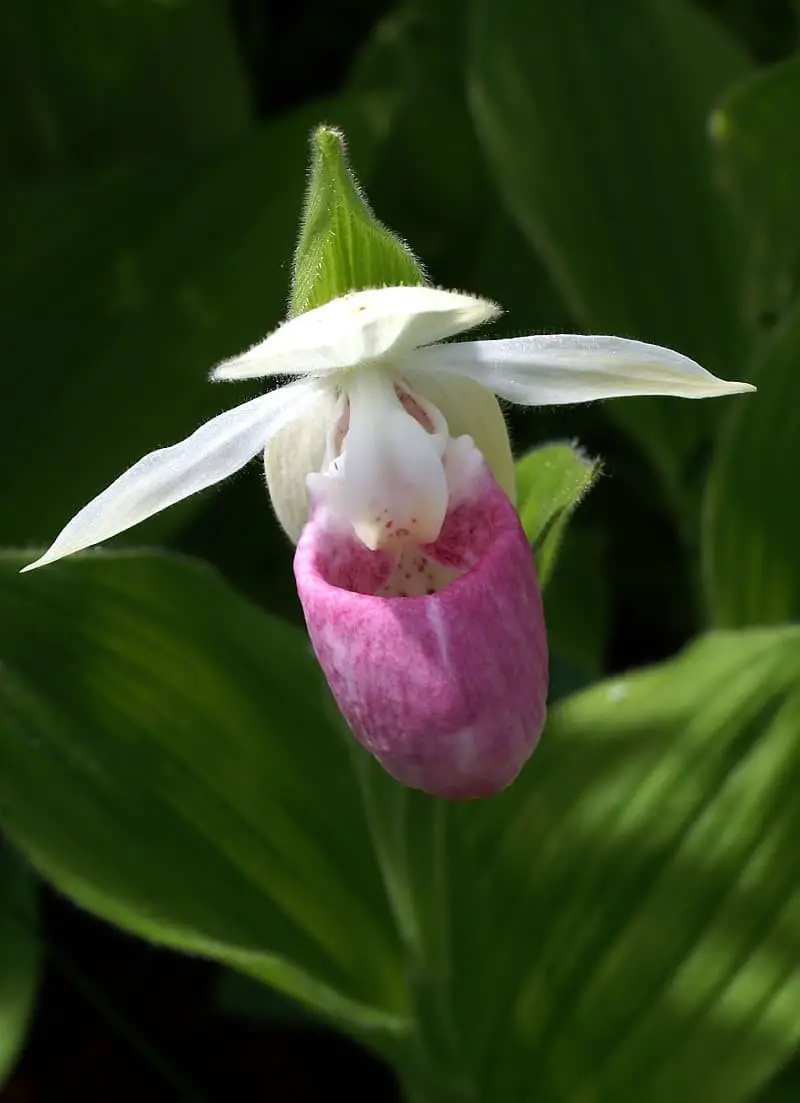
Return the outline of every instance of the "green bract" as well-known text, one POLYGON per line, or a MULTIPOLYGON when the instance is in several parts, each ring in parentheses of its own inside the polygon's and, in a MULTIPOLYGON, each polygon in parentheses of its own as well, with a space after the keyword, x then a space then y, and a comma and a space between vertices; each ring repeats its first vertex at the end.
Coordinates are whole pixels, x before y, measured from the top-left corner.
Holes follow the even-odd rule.
POLYGON ((423 269, 406 244, 376 219, 347 161, 343 134, 334 128, 321 126, 312 135, 310 176, 299 241, 295 252, 289 312, 290 316, 319 306, 349 291, 372 287, 421 284, 425 282, 423 269))

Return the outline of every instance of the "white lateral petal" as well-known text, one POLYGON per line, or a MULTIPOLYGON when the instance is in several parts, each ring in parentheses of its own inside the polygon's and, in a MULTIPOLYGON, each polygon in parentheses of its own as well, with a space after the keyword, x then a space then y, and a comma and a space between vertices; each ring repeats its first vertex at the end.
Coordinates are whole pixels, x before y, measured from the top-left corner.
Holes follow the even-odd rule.
POLYGON ((370 549, 433 542, 439 534, 447 510, 448 490, 443 461, 448 435, 430 433, 408 413, 396 395, 392 381, 379 371, 365 370, 355 374, 347 391, 350 404, 349 423, 343 452, 324 473, 309 475, 307 482, 311 496, 324 501, 335 518, 350 524, 361 541, 370 549))
POLYGON ((663 347, 612 336, 543 335, 504 340, 457 343, 417 351, 409 363, 409 370, 452 376, 459 375, 473 379, 503 398, 522 405, 555 405, 586 402, 606 398, 643 395, 659 395, 689 398, 704 398, 755 390, 752 384, 720 380, 686 356, 663 347))
POLYGON ((408 352, 417 347, 449 337, 489 320, 500 311, 495 304, 470 295, 423 286, 401 286, 357 291, 335 299, 315 309, 291 318, 250 350, 219 365, 210 374, 215 380, 237 380, 272 375, 317 374, 351 368, 363 362, 408 352))
POLYGON ((308 474, 325 469, 326 444, 331 427, 336 425, 339 415, 339 400, 334 389, 319 386, 304 405, 297 416, 287 423, 270 440, 264 452, 265 471, 269 495, 278 520, 295 545, 310 514, 306 482, 308 474))
POLYGON ((296 383, 244 403, 206 422, 184 441, 146 455, 86 506, 68 523, 48 550, 35 562, 22 569, 27 572, 108 539, 183 499, 220 481, 240 469, 262 449, 268 440, 289 419, 295 416, 313 388, 307 383, 296 383))

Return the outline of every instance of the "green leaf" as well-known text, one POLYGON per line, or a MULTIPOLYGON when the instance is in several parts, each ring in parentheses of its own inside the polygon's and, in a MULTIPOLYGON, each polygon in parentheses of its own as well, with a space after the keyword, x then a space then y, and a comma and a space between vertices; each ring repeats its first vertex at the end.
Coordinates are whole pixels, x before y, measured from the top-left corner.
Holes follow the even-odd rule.
POLYGON ((421 284, 425 282, 424 273, 410 249, 375 218, 347 161, 343 134, 335 128, 322 126, 315 130, 311 142, 312 158, 309 185, 295 257, 289 313, 293 315, 314 308, 349 291, 372 287, 421 284))
POLYGON ((35 880, 7 850, 0 849, 0 1091, 6 1083, 12 1072, 26 1037, 35 1006, 39 986, 41 967, 40 946, 37 933, 37 901, 35 880))
POLYGON ((800 1034, 796 860, 800 821, 794 782, 800 758, 800 628, 712 635, 663 667, 606 682, 555 707, 539 750, 514 787, 493 800, 453 806, 401 788, 364 754, 354 754, 362 787, 359 792, 347 749, 311 691, 313 661, 301 636, 254 612, 207 571, 167 558, 93 555, 27 579, 4 573, 0 590, 0 810, 3 825, 47 876, 81 904, 144 936, 218 959, 269 982, 369 1042, 393 1060, 417 1098, 563 1100, 743 1103, 790 1058, 800 1034))
MULTIPOLYGON (((310 127, 324 111, 346 123, 368 164, 376 141, 364 107, 327 104, 306 107, 212 157, 144 160, 5 192, 0 214, 2 316, 0 338, 7 364, 14 366, 14 384, 5 397, 3 432, 0 436, 0 490, 3 502, 0 542, 7 544, 48 543, 69 517, 143 454, 187 436, 203 421, 254 392, 209 385, 208 368, 258 340, 283 318, 286 298, 286 261, 292 251, 310 127)), ((199 507, 195 498, 153 519, 135 533, 135 540, 159 542, 199 507)))
POLYGON ((438 284, 469 291, 500 303, 506 313, 492 325, 492 336, 513 335, 538 329, 569 332, 574 328, 543 266, 497 197, 475 131, 465 94, 464 68, 469 6, 458 0, 439 0, 434 6, 424 0, 415 0, 394 11, 377 25, 357 59, 349 88, 360 92, 378 89, 392 104, 389 139, 382 146, 369 186, 389 224, 403 227, 413 211, 414 243, 438 284), (419 165, 420 172, 408 173, 408 165, 419 165))
MULTIPOLYGON (((592 0, 565 0, 559 3, 474 0, 469 76, 473 114, 499 193, 544 261, 581 328, 600 333, 616 333, 678 348, 722 376, 741 366, 745 343, 737 310, 738 246, 731 224, 712 187, 705 123, 714 100, 749 68, 739 49, 704 14, 685 4, 660 0, 619 0, 612 5, 598 5, 592 0)), ((708 405, 667 399, 645 399, 612 404, 608 412, 631 433, 658 467, 672 501, 679 505, 687 468, 713 429, 714 411, 708 405)))
POLYGON ((215 1010, 228 1018, 259 1025, 269 1024, 314 1025, 319 1021, 308 1008, 278 991, 263 984, 246 975, 228 968, 221 967, 215 979, 212 998, 215 1010))
POLYGON ((440 0, 433 5, 415 0, 390 13, 375 29, 359 55, 349 84, 356 92, 376 88, 392 100, 391 137, 383 146, 369 190, 380 197, 380 208, 391 225, 404 225, 413 211, 414 242, 438 282, 462 289, 473 265, 476 244, 483 236, 484 221, 491 211, 491 186, 466 102, 463 75, 463 43, 469 8, 457 0, 440 0))
POLYGON ((136 153, 159 153, 173 156, 176 151, 209 147, 241 136, 251 119, 249 95, 225 5, 218 0, 141 0, 125 3, 89 0, 73 5, 56 0, 8 0, 4 5, 4 33, 0 50, 0 96, 1 110, 0 172, 17 177, 90 164, 136 153))
POLYGON ((711 131, 720 167, 720 177, 744 229, 748 248, 744 307, 750 324, 763 323, 783 314, 797 289, 800 275, 800 210, 797 199, 800 188, 800 131, 796 124, 796 110, 800 97, 800 58, 796 57, 761 72, 734 88, 713 114, 711 131))
POLYGON ((80 905, 145 938, 223 962, 280 989, 381 1050, 391 1049, 403 1027, 403 982, 398 948, 372 854, 347 742, 328 715, 327 697, 305 634, 255 611, 209 570, 170 557, 94 554, 31 577, 16 575, 23 559, 9 553, 2 561, 0 584, 0 825, 44 876, 80 905))
POLYGON ((590 1100, 594 1103, 746 1101, 792 1055, 800 1036, 800 978, 797 934, 800 918, 797 870, 800 818, 795 782, 800 761, 800 629, 711 634, 665 665, 600 684, 554 708, 539 749, 515 786, 495 800, 455 811, 455 836, 468 841, 468 863, 454 868, 453 943, 465 955, 452 961, 453 978, 468 968, 469 943, 463 929, 474 924, 470 1007, 453 1000, 482 1099, 590 1100))
POLYGON ((568 443, 548 444, 534 449, 516 463, 518 508, 524 529, 534 548, 540 583, 545 585, 554 566, 559 546, 564 534, 570 515, 596 479, 600 468, 598 461, 588 459, 581 450, 568 443))
POLYGON ((710 635, 664 666, 600 684, 554 707, 540 746, 516 783, 500 797, 465 805, 449 805, 393 785, 376 765, 364 761, 364 788, 379 859, 408 959, 408 981, 418 1026, 418 1048, 401 1070, 411 1098, 460 1099, 672 1103, 745 1102, 785 1064, 800 1038, 800 979, 797 932, 800 915, 796 860, 800 823, 794 783, 800 759, 800 629, 710 635))
POLYGON ((706 591, 714 623, 725 628, 800 620, 800 567, 797 550, 800 542, 800 522, 793 504, 796 494, 797 446, 797 411, 800 400, 800 376, 797 371, 800 354, 800 302, 773 335, 753 373, 760 390, 750 400, 735 404, 723 429, 709 477, 705 507, 703 556, 706 591))

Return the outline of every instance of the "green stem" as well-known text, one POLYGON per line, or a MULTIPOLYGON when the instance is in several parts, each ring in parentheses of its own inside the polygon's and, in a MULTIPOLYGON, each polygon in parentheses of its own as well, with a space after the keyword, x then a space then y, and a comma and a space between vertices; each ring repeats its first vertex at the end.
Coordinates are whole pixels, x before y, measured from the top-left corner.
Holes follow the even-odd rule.
POLYGON ((479 1094, 464 1056, 452 1002, 452 960, 448 852, 448 819, 446 802, 398 786, 382 773, 377 765, 359 755, 359 766, 365 807, 376 854, 406 956, 408 995, 414 1026, 405 1067, 400 1070, 409 1103, 475 1103, 479 1094))

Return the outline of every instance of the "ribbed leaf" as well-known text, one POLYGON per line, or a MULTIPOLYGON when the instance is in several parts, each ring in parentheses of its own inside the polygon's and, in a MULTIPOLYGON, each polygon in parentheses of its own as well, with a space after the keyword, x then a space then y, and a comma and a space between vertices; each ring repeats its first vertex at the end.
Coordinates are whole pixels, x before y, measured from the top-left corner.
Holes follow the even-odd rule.
POLYGON ((167 557, 93 555, 29 576, 17 576, 20 557, 4 557, 0 580, 0 824, 46 877, 83 906, 144 937, 225 962, 269 982, 354 1032, 368 1033, 374 1045, 387 1045, 400 1026, 403 997, 399 958, 350 764, 348 744, 328 717, 324 689, 304 634, 255 611, 210 571, 167 557))
MULTIPOLYGON (((461 830, 471 840, 469 869, 481 875, 452 920, 456 931, 471 907, 483 918, 485 954, 476 959, 467 1046, 482 1086, 479 1098, 614 1101, 634 1099, 643 1103, 748 1099, 794 1051, 800 1035, 800 898, 796 861, 800 830, 794 778, 800 761, 800 629, 710 635, 662 667, 601 684, 555 707, 539 749, 517 784, 503 797, 457 816, 461 830)), ((454 965, 454 976, 467 966, 464 958, 454 965)))

